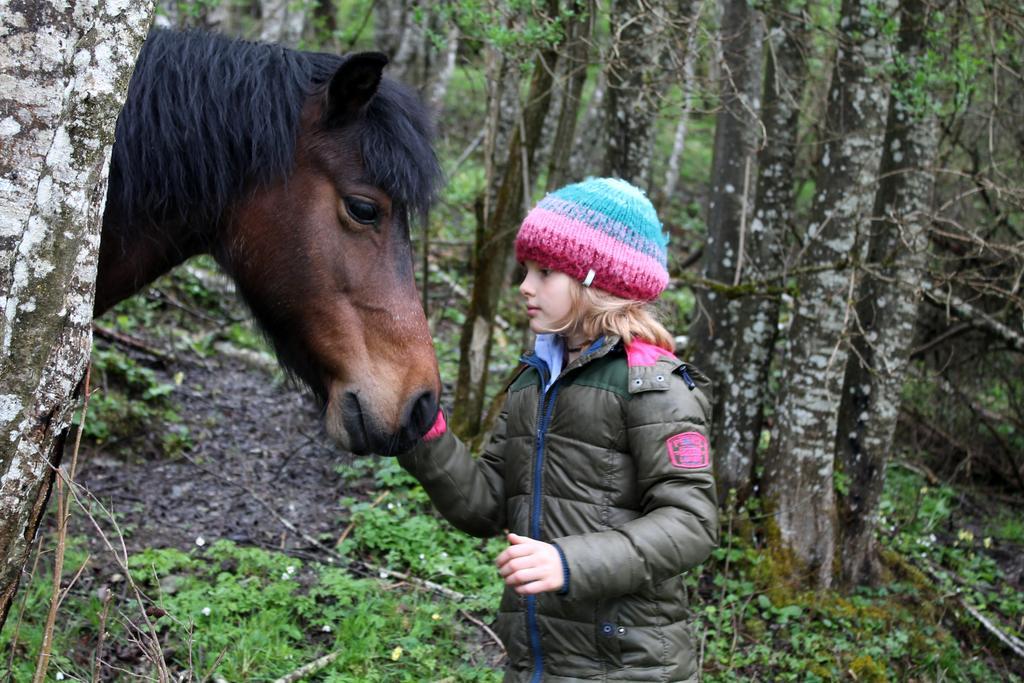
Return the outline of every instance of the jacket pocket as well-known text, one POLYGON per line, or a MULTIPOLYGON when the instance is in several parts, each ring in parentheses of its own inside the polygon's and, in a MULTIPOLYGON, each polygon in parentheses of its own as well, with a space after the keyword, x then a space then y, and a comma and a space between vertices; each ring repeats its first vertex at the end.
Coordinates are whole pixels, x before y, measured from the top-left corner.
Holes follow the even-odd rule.
POLYGON ((595 631, 596 647, 599 659, 607 664, 610 669, 622 667, 622 636, 626 632, 625 627, 619 624, 612 618, 598 619, 594 627, 595 631))

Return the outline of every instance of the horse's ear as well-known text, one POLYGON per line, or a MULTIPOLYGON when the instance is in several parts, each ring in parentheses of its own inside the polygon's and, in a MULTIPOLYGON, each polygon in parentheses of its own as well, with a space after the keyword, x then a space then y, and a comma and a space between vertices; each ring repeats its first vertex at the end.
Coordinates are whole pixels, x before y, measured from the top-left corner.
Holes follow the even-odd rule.
POLYGON ((329 125, 340 125, 353 116, 375 95, 381 80, 383 69, 388 62, 387 56, 378 52, 364 52, 351 55, 342 63, 332 77, 327 90, 324 120, 329 125))

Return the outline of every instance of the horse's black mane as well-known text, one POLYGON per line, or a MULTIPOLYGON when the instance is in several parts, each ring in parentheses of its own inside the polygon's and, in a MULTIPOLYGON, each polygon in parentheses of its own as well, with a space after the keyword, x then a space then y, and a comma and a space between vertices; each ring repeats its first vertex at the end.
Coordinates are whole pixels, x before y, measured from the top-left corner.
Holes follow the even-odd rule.
MULTIPOLYGON (((345 58, 334 55, 302 52, 267 44, 253 43, 197 31, 181 32, 152 30, 139 56, 123 110, 118 120, 111 172, 111 200, 118 202, 126 222, 145 217, 153 220, 182 219, 192 224, 210 225, 244 190, 291 174, 301 110, 308 95, 321 89, 345 58)), ((424 214, 433 199, 441 172, 430 142, 432 131, 429 116, 417 96, 399 83, 385 79, 368 106, 360 144, 367 178, 413 212, 424 214)))

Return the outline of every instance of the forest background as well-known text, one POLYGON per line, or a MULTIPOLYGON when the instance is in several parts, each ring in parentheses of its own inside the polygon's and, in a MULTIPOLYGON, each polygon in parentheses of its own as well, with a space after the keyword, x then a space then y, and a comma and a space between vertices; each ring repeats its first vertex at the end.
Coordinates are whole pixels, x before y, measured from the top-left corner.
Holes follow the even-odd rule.
MULTIPOLYGON (((647 190, 670 234, 670 285, 659 308, 684 357, 708 372, 717 386, 713 438, 723 515, 723 544, 691 583, 703 674, 709 680, 1020 680, 1024 673, 1024 298, 1024 14, 1013 0, 766 0, 427 2, 357 0, 349 2, 215 2, 161 4, 155 21, 335 53, 374 48, 391 56, 389 75, 415 86, 437 113, 437 147, 447 179, 438 203, 414 237, 421 294, 435 338, 453 428, 466 439, 483 442, 506 376, 530 342, 515 290, 511 244, 521 216, 544 192, 591 175, 621 176, 647 190)), ((78 524, 64 525, 67 501, 41 537, 33 568, 0 638, 8 680, 22 680, 40 667, 68 678, 105 679, 137 675, 262 680, 285 676, 309 661, 324 680, 493 680, 503 654, 486 625, 495 607, 494 546, 460 536, 435 517, 421 493, 390 461, 341 458, 327 526, 315 534, 280 506, 247 490, 284 529, 278 549, 180 532, 162 537, 146 526, 146 504, 114 514, 129 485, 80 505, 78 524), (67 555, 63 582, 51 572, 56 555, 67 555), (49 606, 59 600, 62 625, 55 632, 49 606)), ((82 501, 89 501, 89 468, 156 470, 162 460, 218 468, 217 430, 192 419, 188 390, 202 390, 191 357, 243 356, 266 375, 266 347, 223 295, 231 286, 201 257, 96 322, 92 369, 98 387, 84 424, 82 501)))

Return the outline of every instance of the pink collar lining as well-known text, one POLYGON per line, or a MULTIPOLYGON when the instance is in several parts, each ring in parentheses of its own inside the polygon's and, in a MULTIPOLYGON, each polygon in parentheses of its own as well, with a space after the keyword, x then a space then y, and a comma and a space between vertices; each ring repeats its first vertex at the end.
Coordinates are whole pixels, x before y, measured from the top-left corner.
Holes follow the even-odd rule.
POLYGON ((627 362, 629 367, 646 366, 646 367, 653 366, 660 358, 664 357, 673 360, 678 360, 675 355, 660 347, 642 340, 634 340, 632 343, 626 346, 627 362))

